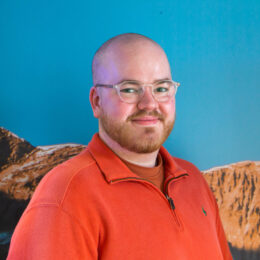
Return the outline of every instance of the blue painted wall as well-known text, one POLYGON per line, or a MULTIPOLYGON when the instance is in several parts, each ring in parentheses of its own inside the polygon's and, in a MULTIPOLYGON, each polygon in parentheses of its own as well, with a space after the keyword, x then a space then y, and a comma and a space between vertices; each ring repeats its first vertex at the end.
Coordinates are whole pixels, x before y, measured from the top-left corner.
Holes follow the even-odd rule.
POLYGON ((92 85, 91 72, 91 60, 96 49, 105 41, 111 37, 124 32, 136 32, 149 36, 160 44, 168 55, 173 70, 173 79, 181 83, 177 96, 177 118, 173 132, 165 145, 173 155, 189 160, 194 163, 202 170, 215 166, 245 160, 260 160, 260 88, 259 84, 260 74, 260 47, 259 27, 260 0, 243 1, 203 0, 141 0, 121 1, 117 0, 83 1, 54 0, 48 1, 0 0, 0 125, 24 138, 36 146, 70 142, 87 144, 97 129, 97 121, 93 118, 88 99, 89 89, 92 85))

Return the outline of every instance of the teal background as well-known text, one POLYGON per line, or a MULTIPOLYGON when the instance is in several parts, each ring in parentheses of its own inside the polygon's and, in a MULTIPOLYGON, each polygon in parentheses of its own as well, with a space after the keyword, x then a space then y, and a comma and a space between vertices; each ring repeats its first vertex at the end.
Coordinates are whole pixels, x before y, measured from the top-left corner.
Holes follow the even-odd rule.
POLYGON ((87 144, 97 129, 97 121, 93 117, 88 98, 89 89, 92 85, 91 72, 91 63, 94 52, 104 41, 120 33, 133 32, 141 33, 155 40, 165 49, 172 67, 173 79, 181 83, 177 96, 177 117, 174 129, 165 145, 172 155, 186 159, 194 163, 202 170, 212 167, 244 160, 260 160, 260 100, 259 78, 260 72, 259 27, 260 0, 245 1, 171 0, 91 1, 64 1, 0 0, 0 125, 27 140, 35 146, 72 142, 87 144))

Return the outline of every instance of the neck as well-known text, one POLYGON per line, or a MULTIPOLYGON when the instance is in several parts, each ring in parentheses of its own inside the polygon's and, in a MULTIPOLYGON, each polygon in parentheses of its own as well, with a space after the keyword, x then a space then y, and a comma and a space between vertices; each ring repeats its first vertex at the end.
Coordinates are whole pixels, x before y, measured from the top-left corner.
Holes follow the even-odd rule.
POLYGON ((145 167, 153 167, 156 165, 156 161, 159 150, 159 149, 151 153, 138 153, 130 151, 126 149, 121 146, 115 141, 108 136, 105 131, 99 131, 99 135, 103 142, 116 154, 122 159, 131 163, 145 167))

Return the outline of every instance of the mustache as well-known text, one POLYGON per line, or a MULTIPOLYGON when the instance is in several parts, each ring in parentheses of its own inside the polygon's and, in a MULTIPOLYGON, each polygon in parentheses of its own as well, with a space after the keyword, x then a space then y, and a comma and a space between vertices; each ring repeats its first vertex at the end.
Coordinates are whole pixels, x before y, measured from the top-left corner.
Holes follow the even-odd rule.
POLYGON ((129 121, 140 118, 141 117, 148 116, 152 116, 158 118, 158 119, 163 121, 165 117, 157 111, 153 111, 149 112, 143 110, 139 110, 141 111, 138 111, 127 118, 127 121, 129 121))

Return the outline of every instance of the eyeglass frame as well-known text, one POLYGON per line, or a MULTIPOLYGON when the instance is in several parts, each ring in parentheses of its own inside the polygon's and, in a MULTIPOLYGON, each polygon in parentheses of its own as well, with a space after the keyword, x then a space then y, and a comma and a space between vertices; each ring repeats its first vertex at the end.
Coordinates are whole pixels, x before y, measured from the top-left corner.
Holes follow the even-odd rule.
MULTIPOLYGON (((118 83, 114 84, 95 84, 94 87, 101 87, 112 88, 116 90, 117 94, 121 100, 121 101, 126 103, 133 104, 139 102, 143 95, 141 96, 137 102, 126 102, 122 97, 120 94, 120 92, 119 87, 124 84, 127 83, 132 83, 139 84, 142 89, 142 93, 144 94, 144 87, 145 87, 149 86, 154 87, 156 83, 165 82, 171 82, 175 88, 175 92, 172 96, 172 97, 176 95, 178 87, 180 86, 180 83, 174 81, 169 79, 164 79, 166 80, 159 80, 153 83, 149 84, 143 84, 138 81, 134 80, 124 80, 118 83)), ((153 98, 158 102, 163 103, 162 101, 158 101, 157 99, 154 95, 153 90, 152 92, 153 98)), ((169 101, 167 100, 168 101, 163 101, 165 102, 169 101)))

